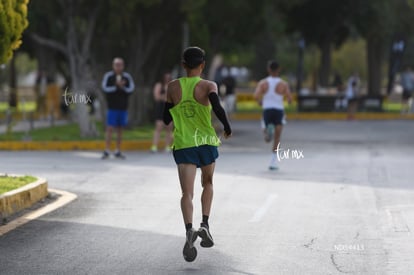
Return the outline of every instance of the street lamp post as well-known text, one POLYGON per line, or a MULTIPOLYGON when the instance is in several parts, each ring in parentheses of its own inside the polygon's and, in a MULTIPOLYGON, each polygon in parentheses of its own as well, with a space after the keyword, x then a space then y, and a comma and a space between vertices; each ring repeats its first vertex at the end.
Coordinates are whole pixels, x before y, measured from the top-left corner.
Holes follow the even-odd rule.
POLYGON ((405 48, 405 42, 403 38, 399 37, 397 37, 394 41, 391 48, 390 63, 389 69, 389 73, 387 89, 387 94, 390 94, 392 90, 393 83, 396 75, 400 68, 402 63, 403 55, 405 48))
POLYGON ((304 56, 305 42, 304 38, 301 38, 298 43, 299 52, 298 53, 298 59, 297 78, 297 83, 296 90, 299 95, 301 88, 302 90, 302 84, 304 61, 304 56))

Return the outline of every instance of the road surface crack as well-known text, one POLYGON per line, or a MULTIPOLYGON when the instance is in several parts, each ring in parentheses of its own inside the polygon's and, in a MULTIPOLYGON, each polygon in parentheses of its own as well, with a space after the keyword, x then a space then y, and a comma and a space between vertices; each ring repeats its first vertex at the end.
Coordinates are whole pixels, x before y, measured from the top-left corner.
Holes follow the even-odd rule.
POLYGON ((343 270, 343 267, 339 266, 338 262, 337 264, 334 257, 334 255, 332 252, 330 258, 332 263, 338 272, 345 274, 348 274, 353 272, 348 272, 343 270))
POLYGON ((304 248, 305 247, 312 250, 314 249, 311 247, 314 243, 317 238, 313 238, 309 243, 304 244, 304 248))

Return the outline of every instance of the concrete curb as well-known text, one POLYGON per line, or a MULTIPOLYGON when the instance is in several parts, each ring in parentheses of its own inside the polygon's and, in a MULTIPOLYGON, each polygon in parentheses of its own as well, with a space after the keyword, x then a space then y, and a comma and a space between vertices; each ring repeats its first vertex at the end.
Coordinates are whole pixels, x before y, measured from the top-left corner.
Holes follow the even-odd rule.
POLYGON ((75 194, 60 190, 50 189, 51 192, 60 195, 58 199, 55 201, 42 207, 42 208, 32 211, 4 225, 0 225, 0 236, 1 236, 15 229, 16 228, 25 224, 44 215, 56 210, 68 204, 77 198, 75 194))
MULTIPOLYGON (((287 117, 288 121, 291 120, 347 120, 347 113, 320 113, 310 112, 308 113, 304 112, 301 113, 287 113, 287 117)), ((410 114, 404 115, 397 113, 356 113, 354 117, 358 120, 414 120, 414 114, 410 114)), ((249 113, 248 112, 244 113, 236 113, 231 117, 235 120, 260 120, 262 116, 262 112, 253 112, 249 113)))
MULTIPOLYGON (((22 187, 5 193, 0 196, 0 220, 9 217, 17 212, 30 207, 34 204, 40 200, 45 198, 48 194, 48 185, 46 180, 42 178, 38 178, 35 182, 29 184, 22 187)), ((12 176, 19 176, 17 175, 9 175, 12 176)))
MULTIPOLYGON (((50 150, 61 151, 84 150, 91 150, 102 151, 105 147, 104 141, 6 141, 4 142, 0 142, 0 150, 8 150, 12 151, 27 150, 50 150)), ((152 144, 152 141, 149 140, 135 141, 126 140, 122 142, 122 150, 128 151, 133 150, 149 151, 152 144)))

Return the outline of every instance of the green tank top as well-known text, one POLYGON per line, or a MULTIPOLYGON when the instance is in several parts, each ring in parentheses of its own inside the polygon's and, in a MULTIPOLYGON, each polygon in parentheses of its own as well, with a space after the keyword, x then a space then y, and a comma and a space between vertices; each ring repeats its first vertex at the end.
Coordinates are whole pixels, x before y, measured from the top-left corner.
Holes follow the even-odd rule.
POLYGON ((182 92, 182 97, 180 102, 172 108, 170 110, 174 123, 174 141, 173 148, 176 150, 187 148, 196 147, 203 145, 220 146, 220 141, 211 123, 211 105, 207 106, 201 104, 194 99, 194 88, 201 79, 200 77, 183 77, 179 79, 182 92))

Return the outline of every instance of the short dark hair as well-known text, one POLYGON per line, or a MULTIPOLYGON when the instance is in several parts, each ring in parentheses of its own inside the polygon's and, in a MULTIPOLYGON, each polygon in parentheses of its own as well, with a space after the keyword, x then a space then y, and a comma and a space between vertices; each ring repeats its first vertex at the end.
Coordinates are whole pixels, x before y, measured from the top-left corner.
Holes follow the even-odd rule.
POLYGON ((278 70, 280 66, 279 67, 279 63, 274 60, 270 60, 269 62, 268 60, 268 68, 272 71, 274 72, 278 70))
POLYGON ((205 51, 202 49, 198 47, 189 47, 184 50, 182 57, 182 61, 188 68, 193 69, 195 68, 205 61, 205 51))

